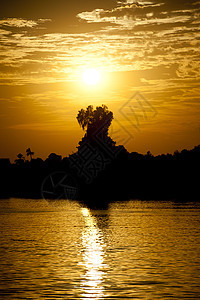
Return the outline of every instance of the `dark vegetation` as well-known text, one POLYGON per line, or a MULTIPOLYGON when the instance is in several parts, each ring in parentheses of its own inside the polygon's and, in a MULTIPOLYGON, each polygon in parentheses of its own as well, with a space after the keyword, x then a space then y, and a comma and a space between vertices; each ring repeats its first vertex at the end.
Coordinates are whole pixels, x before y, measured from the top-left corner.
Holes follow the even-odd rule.
POLYGON ((65 198, 80 199, 90 202, 100 203, 108 200, 139 199, 171 199, 200 200, 199 183, 200 149, 200 145, 195 147, 191 150, 174 151, 174 154, 162 154, 154 157, 149 151, 145 155, 135 152, 130 153, 122 146, 116 146, 116 143, 108 136, 108 130, 113 118, 113 114, 104 104, 94 110, 92 106, 88 106, 86 110, 82 109, 78 112, 77 119, 82 129, 85 130, 85 135, 79 143, 77 148, 77 152, 67 157, 63 157, 52 152, 45 161, 40 158, 33 158, 34 154, 29 147, 26 151, 27 160, 22 153, 18 154, 14 164, 11 164, 9 159, 0 159, 0 167, 2 176, 0 193, 1 197, 22 197, 39 198, 43 197, 53 199, 65 198), (70 194, 69 188, 76 188, 76 193, 70 194))

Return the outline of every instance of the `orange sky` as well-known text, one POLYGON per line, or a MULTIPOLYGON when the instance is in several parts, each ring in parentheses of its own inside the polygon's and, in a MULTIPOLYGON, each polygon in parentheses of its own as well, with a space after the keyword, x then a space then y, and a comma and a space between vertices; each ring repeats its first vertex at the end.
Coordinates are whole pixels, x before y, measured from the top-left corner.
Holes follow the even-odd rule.
POLYGON ((71 3, 62 0, 52 1, 18 1, 2 0, 0 17, 0 157, 9 157, 13 160, 19 152, 25 154, 26 148, 30 147, 37 157, 45 158, 52 152, 66 156, 74 151, 83 133, 76 120, 77 111, 88 106, 106 104, 113 112, 115 117, 109 133, 118 144, 123 144, 130 151, 145 153, 149 150, 154 154, 172 152, 177 149, 192 148, 200 143, 200 101, 199 91, 200 49, 199 44, 200 2, 195 0, 174 1, 170 0, 140 1, 116 1, 110 0, 102 1, 78 1, 71 3), (101 72, 101 81, 93 86, 85 84, 81 74, 88 68, 94 68, 101 72))

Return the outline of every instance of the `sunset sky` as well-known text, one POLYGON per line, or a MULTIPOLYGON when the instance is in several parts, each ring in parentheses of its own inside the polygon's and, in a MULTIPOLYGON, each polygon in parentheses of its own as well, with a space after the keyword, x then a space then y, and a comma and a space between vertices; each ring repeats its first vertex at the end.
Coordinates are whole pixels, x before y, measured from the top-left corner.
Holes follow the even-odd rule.
POLYGON ((29 146, 35 153, 35 157, 45 158, 52 152, 66 156, 74 151, 83 133, 76 120, 77 111, 84 107, 105 104, 114 114, 115 119, 109 133, 118 144, 124 144, 128 151, 136 151, 145 154, 149 149, 153 154, 172 153, 176 150, 189 149, 200 143, 200 0, 156 0, 140 1, 126 0, 122 1, 104 0, 69 1, 65 0, 1 0, 0 23, 0 157, 9 157, 12 161, 19 152, 24 153, 29 146), (84 74, 89 69, 93 69, 100 77, 94 85, 84 80, 84 74))

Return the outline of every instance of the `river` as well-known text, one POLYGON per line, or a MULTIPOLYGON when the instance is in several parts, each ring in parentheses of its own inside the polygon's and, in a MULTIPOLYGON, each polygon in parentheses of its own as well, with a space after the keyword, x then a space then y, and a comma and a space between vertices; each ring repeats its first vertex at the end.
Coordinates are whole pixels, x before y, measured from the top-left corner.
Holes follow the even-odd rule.
POLYGON ((105 208, 101 210, 93 210, 76 201, 62 200, 53 201, 24 199, 0 199, 0 226, 1 230, 0 241, 0 299, 97 299, 200 299, 200 203, 194 202, 185 203, 169 201, 140 201, 112 202, 105 208))

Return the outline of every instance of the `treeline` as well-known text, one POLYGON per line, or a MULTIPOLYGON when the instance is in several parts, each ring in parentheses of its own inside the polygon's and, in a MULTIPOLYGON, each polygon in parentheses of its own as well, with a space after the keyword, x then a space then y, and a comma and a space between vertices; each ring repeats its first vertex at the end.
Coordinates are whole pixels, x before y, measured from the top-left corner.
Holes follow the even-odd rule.
MULTIPOLYGON (((200 145, 194 147, 194 148, 190 150, 184 149, 181 151, 176 150, 173 154, 160 154, 155 156, 149 151, 148 150, 146 154, 142 154, 137 152, 133 152, 129 153, 123 146, 117 146, 123 148, 122 150, 123 154, 123 157, 134 161, 136 160, 140 161, 140 160, 167 161, 174 161, 178 160, 179 161, 181 160, 186 162, 188 160, 192 161, 194 160, 198 162, 200 158, 200 145)), ((26 159, 24 155, 20 153, 18 155, 17 153, 17 158, 12 165, 22 166, 21 167, 25 166, 29 167, 30 166, 57 166, 62 163, 66 164, 67 161, 71 155, 67 157, 62 158, 62 156, 55 153, 51 153, 47 158, 43 160, 43 159, 39 157, 37 158, 33 158, 34 152, 32 152, 29 147, 26 151, 26 154, 29 149, 31 153, 31 159, 30 160, 26 159)), ((6 159, 0 159, 0 164, 4 165, 6 160, 7 165, 11 165, 10 160, 6 159)), ((30 154, 26 155, 29 156, 30 154)))
POLYGON ((63 198, 74 199, 80 199, 92 203, 103 203, 112 200, 121 200, 134 198, 145 199, 171 199, 200 200, 199 183, 200 151, 200 145, 195 147, 191 150, 176 151, 172 154, 165 154, 154 156, 149 150, 146 154, 142 154, 135 152, 130 153, 121 145, 116 147, 116 142, 112 140, 108 133, 113 117, 113 113, 104 105, 94 108, 90 105, 86 109, 82 109, 78 112, 77 119, 78 123, 85 133, 82 139, 78 144, 77 151, 67 157, 62 158, 59 154, 51 153, 45 161, 40 158, 34 158, 34 153, 30 148, 26 149, 26 155, 19 153, 14 163, 10 163, 9 159, 0 159, 0 167, 2 176, 0 192, 1 197, 27 197, 51 199, 59 199, 63 198))
MULTIPOLYGON (((58 198, 63 192, 54 190, 52 186, 48 186, 49 191, 53 194, 43 194, 42 185, 49 175, 64 172, 71 175, 75 180, 78 193, 70 198, 86 199, 91 201, 120 200, 133 198, 146 199, 171 199, 200 200, 199 185, 200 145, 190 150, 175 151, 173 154, 163 154, 155 156, 148 151, 145 155, 135 152, 130 153, 122 146, 115 146, 115 148, 120 150, 115 159, 108 159, 108 155, 103 157, 107 163, 96 165, 96 171, 93 163, 93 168, 86 169, 89 166, 80 163, 80 145, 77 152, 67 157, 62 158, 62 156, 52 153, 44 160, 40 158, 33 158, 34 153, 31 151, 31 158, 28 154, 29 160, 25 159, 23 155, 18 155, 15 161, 12 165, 9 160, 1 159, 0 162, 1 173, 3 176, 0 193, 1 197, 9 197, 58 198)), ((68 196, 63 194, 63 198, 68 196)))

